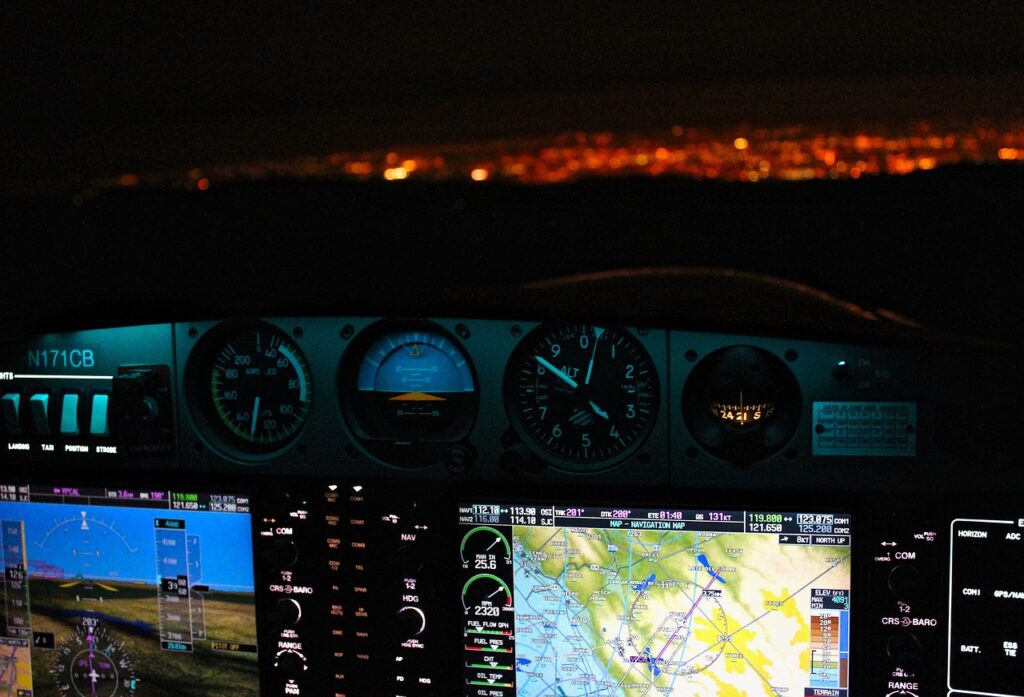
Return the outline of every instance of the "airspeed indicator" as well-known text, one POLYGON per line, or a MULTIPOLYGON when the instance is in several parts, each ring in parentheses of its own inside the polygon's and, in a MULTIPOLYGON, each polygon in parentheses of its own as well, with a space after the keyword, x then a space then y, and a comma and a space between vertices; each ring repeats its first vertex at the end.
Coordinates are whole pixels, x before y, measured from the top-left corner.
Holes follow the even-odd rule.
POLYGON ((201 417, 201 424, 233 453, 237 452, 248 457, 273 455, 295 439, 305 423, 311 408, 313 393, 311 373, 303 353, 286 333, 266 323, 256 322, 242 325, 226 324, 216 328, 201 340, 189 362, 187 380, 190 402, 201 417))

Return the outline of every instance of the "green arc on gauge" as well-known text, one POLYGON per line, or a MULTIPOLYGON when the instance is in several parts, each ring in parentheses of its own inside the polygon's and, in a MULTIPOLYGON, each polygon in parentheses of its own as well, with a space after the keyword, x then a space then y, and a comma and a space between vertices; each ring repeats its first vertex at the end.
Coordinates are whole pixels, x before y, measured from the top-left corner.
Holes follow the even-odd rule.
POLYGON ((502 542, 505 548, 507 557, 511 557, 511 549, 508 541, 502 533, 492 527, 486 526, 480 526, 470 530, 463 538, 460 547, 460 554, 463 558, 463 561, 467 561, 464 558, 464 553, 466 544, 469 538, 474 534, 481 531, 487 531, 495 534, 502 542))
POLYGON ((507 596, 506 605, 511 605, 512 593, 508 585, 500 578, 492 574, 486 573, 482 573, 474 576, 467 580, 462 590, 464 608, 468 610, 465 604, 465 598, 468 588, 476 581, 484 579, 489 579, 497 582, 504 590, 507 596))

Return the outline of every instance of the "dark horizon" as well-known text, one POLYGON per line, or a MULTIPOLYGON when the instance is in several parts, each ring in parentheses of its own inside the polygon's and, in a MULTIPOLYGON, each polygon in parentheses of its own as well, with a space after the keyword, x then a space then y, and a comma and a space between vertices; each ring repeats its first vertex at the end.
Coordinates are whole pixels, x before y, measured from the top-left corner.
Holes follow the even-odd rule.
POLYGON ((414 7, 349 7, 333 12, 279 13, 256 7, 205 7, 201 10, 81 4, 5 7, 0 25, 1 97, 5 114, 2 189, 68 184, 125 171, 321 153, 336 149, 553 134, 561 131, 746 122, 761 125, 886 117, 923 118, 952 115, 1009 117, 1022 114, 1017 97, 1024 89, 1024 14, 1010 2, 949 5, 833 2, 821 8, 794 4, 711 8, 695 3, 623 13, 609 9, 539 5, 527 17, 492 7, 463 8, 446 3, 422 3, 414 7))

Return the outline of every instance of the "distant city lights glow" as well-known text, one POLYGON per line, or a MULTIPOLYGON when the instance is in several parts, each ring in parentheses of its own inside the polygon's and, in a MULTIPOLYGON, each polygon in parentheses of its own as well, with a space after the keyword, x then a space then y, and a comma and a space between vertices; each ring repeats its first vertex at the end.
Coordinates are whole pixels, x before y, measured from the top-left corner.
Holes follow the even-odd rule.
POLYGON ((667 176, 749 183, 862 178, 866 176, 903 175, 949 165, 1024 162, 1024 121, 978 119, 968 122, 918 121, 902 125, 884 124, 827 127, 801 125, 767 128, 743 127, 715 129, 676 125, 666 128, 626 133, 578 131, 548 137, 522 138, 374 151, 338 152, 289 160, 269 160, 196 167, 180 172, 128 173, 93 181, 84 195, 107 189, 147 186, 206 190, 215 185, 280 177, 359 180, 494 181, 532 185, 550 184, 596 177, 625 176, 667 176))

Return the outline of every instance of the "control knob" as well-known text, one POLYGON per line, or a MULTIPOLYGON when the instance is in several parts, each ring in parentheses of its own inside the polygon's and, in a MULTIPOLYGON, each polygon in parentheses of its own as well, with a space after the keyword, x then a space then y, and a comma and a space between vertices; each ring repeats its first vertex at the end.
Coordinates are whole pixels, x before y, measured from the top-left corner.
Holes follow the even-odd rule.
POLYGON ((390 563, 394 568, 406 574, 415 574, 422 569, 424 562, 423 556, 415 546, 411 544, 406 544, 398 547, 391 556, 390 563))
POLYGON ((302 608, 298 601, 291 598, 282 598, 278 600, 268 609, 267 616, 270 622, 276 626, 283 627, 294 626, 302 619, 302 608))
POLYGON ((293 540, 281 538, 277 538, 269 547, 265 553, 267 559, 275 569, 286 569, 292 567, 296 562, 298 558, 298 548, 293 540))
POLYGON ((902 600, 909 600, 920 594, 923 587, 921 578, 921 574, 918 568, 911 565, 902 564, 896 566, 891 569, 888 579, 888 585, 890 589, 896 597, 902 600))
POLYGON ((411 638, 419 636, 425 630, 426 624, 426 617, 423 611, 419 607, 407 605, 399 609, 397 613, 398 622, 405 635, 411 638))
POLYGON ((274 667, 287 675, 298 675, 308 669, 306 657, 302 654, 293 650, 288 649, 280 652, 275 656, 274 667))
POLYGON ((917 636, 909 632, 900 632, 890 636, 886 644, 886 652, 890 659, 899 667, 915 671, 920 665, 923 656, 921 643, 917 636))

